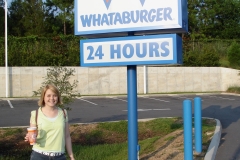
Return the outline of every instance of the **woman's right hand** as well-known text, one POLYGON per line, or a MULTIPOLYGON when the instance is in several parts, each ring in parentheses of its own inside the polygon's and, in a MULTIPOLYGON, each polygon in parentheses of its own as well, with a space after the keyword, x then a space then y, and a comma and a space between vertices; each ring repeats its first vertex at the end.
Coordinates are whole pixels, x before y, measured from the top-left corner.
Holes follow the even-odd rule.
POLYGON ((25 141, 28 142, 29 141, 29 137, 28 132, 25 137, 25 141))

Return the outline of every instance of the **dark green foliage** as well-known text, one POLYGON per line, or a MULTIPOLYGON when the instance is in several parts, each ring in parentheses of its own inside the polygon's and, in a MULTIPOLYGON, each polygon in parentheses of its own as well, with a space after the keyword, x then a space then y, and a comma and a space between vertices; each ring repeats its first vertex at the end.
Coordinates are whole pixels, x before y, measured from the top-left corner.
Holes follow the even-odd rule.
POLYGON ((192 1, 188 1, 188 6, 189 32, 189 36, 190 36, 192 40, 201 39, 219 38, 226 39, 239 38, 240 30, 240 23, 239 25, 240 17, 239 15, 240 11, 240 1, 236 0, 206 0, 202 1, 196 0, 190 0, 192 1))
MULTIPOLYGON (((27 36, 31 35, 44 36, 52 36, 62 34, 67 35, 65 34, 72 35, 74 30, 73 24, 74 20, 73 11, 74 0, 63 1, 59 0, 48 0, 44 1, 32 0, 13 0, 8 5, 9 14, 8 21, 8 35, 17 36, 27 36)), ((4 31, 0 30, 0 35, 3 35, 4 31)), ((0 20, 5 17, 0 14, 0 20)))
POLYGON ((65 35, 67 35, 67 30, 68 32, 69 30, 71 35, 71 32, 73 34, 73 32, 72 32, 71 31, 73 31, 73 16, 74 1, 72 0, 52 0, 53 4, 57 9, 58 13, 55 18, 61 21, 62 25, 61 24, 62 32, 65 35))
POLYGON ((240 87, 238 86, 230 86, 227 90, 227 92, 232 93, 240 94, 240 87))
MULTIPOLYGON (((74 26, 73 10, 74 2, 73 0, 47 0, 43 2, 34 0, 13 0, 8 6, 8 66, 53 66, 57 65, 68 66, 79 66, 80 62, 79 53, 79 43, 80 37, 73 36, 74 26), (62 34, 70 35, 72 36, 58 36, 62 34), (18 37, 9 37, 11 36, 20 36, 18 37)), ((184 54, 184 66, 218 66, 216 53, 221 57, 219 58, 227 59, 227 48, 229 47, 229 43, 224 39, 235 39, 239 38, 240 32, 240 15, 240 1, 234 0, 206 0, 202 1, 196 0, 188 1, 188 13, 189 25, 188 23, 189 32, 183 36, 184 44, 183 48, 184 54), (219 39, 214 42, 211 42, 212 48, 205 51, 208 46, 204 45, 213 39, 219 39), (190 43, 185 43, 187 39, 190 43), (202 40, 209 41, 207 42, 202 42, 202 40)), ((1 22, 0 31, 0 60, 0 66, 4 66, 5 62, 4 45, 4 23, 1 22)), ((0 18, 2 22, 4 21, 4 10, 2 1, 0 0, 0 18)))
POLYGON ((233 67, 240 66, 240 44, 235 41, 234 41, 229 48, 227 54, 228 52, 228 59, 229 61, 231 66, 233 67))
POLYGON ((11 5, 8 9, 9 13, 8 26, 8 37, 9 35, 14 36, 24 36, 26 31, 26 30, 23 26, 22 18, 24 14, 23 12, 24 12, 23 4, 21 0, 15 0, 13 1, 12 1, 11 5))
MULTIPOLYGON (((8 36, 8 65, 11 66, 80 66, 80 48, 79 43, 82 37, 72 36, 68 36, 60 35, 62 36, 46 37, 31 36, 25 37, 16 37, 8 36)), ((183 57, 184 61, 183 66, 220 66, 219 62, 219 58, 223 58, 227 60, 228 54, 227 56, 228 49, 231 45, 234 40, 204 40, 192 41, 189 39, 183 38, 183 57)), ((5 40, 3 36, 0 40, 0 66, 5 66, 5 45, 4 47, 5 40)), ((239 44, 239 39, 235 41, 239 44)), ((221 65, 225 68, 226 66, 221 65)))
MULTIPOLYGON (((61 34, 68 35, 73 35, 74 27, 74 0, 47 0, 43 1, 31 0, 12 0, 8 5, 8 34, 14 36, 25 36, 29 35, 48 36, 53 36, 61 34)), ((189 30, 188 34, 191 40, 207 39, 214 38, 228 39, 239 38, 240 32, 240 15, 239 17, 240 9, 240 0, 206 0, 202 1, 196 0, 192 0, 188 2, 188 17, 189 21, 188 26, 189 30)), ((0 20, 4 20, 4 15, 2 11, 3 4, 3 0, 0 0, 0 20)), ((1 23, 0 30, 0 36, 4 36, 4 31, 2 27, 5 23, 1 23)))
MULTIPOLYGON (((57 65, 64 66, 79 66, 80 62, 80 57, 79 51, 80 53, 79 42, 80 38, 72 36, 57 36, 50 38, 34 36, 22 37, 16 37, 8 36, 8 65, 11 66, 59 66, 57 65)), ((4 58, 5 53, 4 38, 0 38, 0 66, 4 66, 5 62, 4 58)))
POLYGON ((11 4, 8 10, 9 10, 9 16, 8 21, 9 21, 8 25, 9 29, 9 35, 18 36, 26 36, 33 35, 42 36, 46 35, 45 29, 46 27, 46 23, 44 22, 45 16, 44 14, 43 3, 42 1, 34 0, 13 0, 11 4))
POLYGON ((24 29, 25 27, 25 32, 24 36, 29 36, 34 35, 41 36, 45 35, 45 25, 44 18, 43 2, 38 0, 25 0, 27 1, 23 1, 22 3, 24 10, 22 13, 23 13, 22 18, 20 21, 22 22, 24 29))
MULTIPOLYGON (((5 11, 3 7, 1 7, 1 4, 0 5, 0 23, 1 21, 0 28, 0 37, 3 37, 5 34, 5 23, 2 22, 5 22, 5 11)), ((1 3, 1 0, 0 1, 0 3, 1 3)))
POLYGON ((4 66, 5 64, 5 41, 2 37, 2 40, 0 37, 0 66, 4 66))
POLYGON ((203 50, 203 52, 200 57, 201 66, 208 67, 216 67, 220 66, 219 60, 220 58, 218 54, 219 53, 217 53, 213 50, 203 50))
POLYGON ((183 65, 186 66, 198 66, 211 67, 215 67, 220 66, 219 59, 220 61, 220 54, 216 52, 219 51, 210 43, 206 43, 202 42, 200 46, 199 43, 197 47, 195 46, 194 50, 190 50, 190 51, 184 53, 183 58, 183 65))
POLYGON ((200 54, 193 52, 186 52, 188 53, 184 53, 183 56, 183 65, 186 66, 201 66, 200 58, 200 54))
POLYGON ((219 56, 218 54, 214 52, 210 52, 202 50, 204 51, 202 53, 196 52, 190 52, 184 53, 183 60, 183 65, 186 66, 194 66, 198 67, 196 66, 203 67, 216 67, 220 66, 219 61, 219 56))
POLYGON ((42 85, 39 90, 35 91, 32 92, 34 92, 33 96, 41 95, 42 88, 46 86, 48 84, 53 84, 58 88, 60 93, 61 93, 62 99, 63 104, 59 106, 62 108, 69 109, 71 108, 67 107, 66 106, 66 105, 72 102, 73 102, 74 98, 81 95, 76 91, 76 90, 78 82, 77 80, 73 80, 72 84, 70 81, 70 78, 75 75, 74 74, 75 70, 73 69, 59 66, 55 66, 47 69, 47 75, 48 76, 44 77, 44 81, 42 84, 42 85))

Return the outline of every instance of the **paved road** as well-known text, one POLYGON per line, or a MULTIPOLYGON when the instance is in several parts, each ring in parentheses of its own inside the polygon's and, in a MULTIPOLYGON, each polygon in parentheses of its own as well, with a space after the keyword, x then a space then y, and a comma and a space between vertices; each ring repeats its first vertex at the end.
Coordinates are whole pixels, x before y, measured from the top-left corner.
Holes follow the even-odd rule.
MULTIPOLYGON (((209 117, 219 119, 222 125, 222 132, 221 141, 216 156, 216 160, 240 160, 240 104, 239 106, 240 97, 235 95, 211 94, 205 94, 201 95, 153 95, 149 96, 147 95, 138 97, 138 118, 141 119, 148 118, 169 117, 182 116, 182 102, 186 99, 192 99, 197 96, 202 98, 202 117, 209 117)), ((100 98, 88 97, 83 97, 75 100, 70 106, 72 109, 69 113, 69 123, 85 123, 109 121, 123 120, 127 120, 127 96, 119 96, 117 97, 104 97, 100 98)), ((0 99, 0 127, 19 126, 25 126, 29 125, 30 111, 37 109, 37 99, 25 99, 27 100, 18 99, 12 100, 0 99)))

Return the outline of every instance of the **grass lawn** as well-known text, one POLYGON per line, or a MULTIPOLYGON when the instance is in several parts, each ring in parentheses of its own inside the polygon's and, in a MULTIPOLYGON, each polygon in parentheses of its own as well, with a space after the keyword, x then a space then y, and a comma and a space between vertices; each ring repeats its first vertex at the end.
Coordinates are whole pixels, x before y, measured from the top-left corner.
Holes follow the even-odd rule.
MULTIPOLYGON (((73 144, 73 149, 76 160, 128 160, 128 153, 127 132, 128 130, 126 121, 120 121, 118 122, 111 122, 87 124, 74 124, 70 126, 70 130, 73 144)), ((138 123, 138 141, 141 147, 139 155, 142 160, 152 155, 158 151, 170 146, 171 143, 176 144, 178 143, 173 140, 179 139, 180 135, 182 135, 183 127, 182 118, 160 118, 152 120, 138 123)), ((31 147, 28 143, 24 142, 24 137, 26 133, 26 128, 2 128, 0 131, 0 160, 24 160, 29 159, 31 152, 31 147)), ((202 137, 203 147, 203 153, 205 153, 211 140, 211 138, 214 132, 216 123, 215 120, 202 119, 202 131, 203 139, 202 137)), ((181 145, 178 145, 177 153, 178 152, 182 154, 184 152, 183 143, 183 139, 181 139, 181 145)), ((173 144, 171 150, 176 149, 173 144)))

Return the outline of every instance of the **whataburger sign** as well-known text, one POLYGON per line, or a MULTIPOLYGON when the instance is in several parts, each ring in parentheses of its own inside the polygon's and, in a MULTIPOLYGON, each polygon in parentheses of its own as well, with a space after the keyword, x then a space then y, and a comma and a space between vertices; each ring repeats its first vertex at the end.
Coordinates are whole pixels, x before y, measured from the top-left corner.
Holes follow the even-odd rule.
MULTIPOLYGON (((144 34, 150 31, 154 31, 155 33, 168 32, 169 29, 174 30, 175 33, 184 32, 188 30, 187 26, 188 22, 187 12, 182 12, 187 9, 187 5, 186 0, 120 0, 88 0, 83 3, 79 0, 75 0, 75 35, 85 35, 85 36, 94 34, 116 33, 134 31, 140 32, 144 30, 144 34)), ((114 37, 114 34, 110 35, 114 37)))
POLYGON ((75 35, 80 35, 91 39, 80 40, 80 65, 83 67, 114 66, 140 65, 171 64, 182 64, 182 41, 180 36, 176 34, 161 34, 164 33, 179 33, 187 31, 188 22, 187 13, 187 0, 105 0, 89 0, 85 1, 81 0, 75 0, 75 35), (125 36, 130 32, 134 32, 133 36, 125 36), (135 36, 137 35, 146 35, 144 36, 135 36), (98 38, 100 37, 109 37, 107 38, 98 38))
POLYGON ((136 67, 137 65, 166 64, 182 64, 182 39, 177 33, 186 32, 188 24, 187 9, 187 0, 86 0, 75 0, 75 35, 81 35, 89 38, 96 37, 96 39, 85 39, 80 40, 80 54, 81 66, 86 67, 111 66, 117 66, 122 65, 127 66, 128 106, 128 156, 129 160, 137 160, 137 153, 140 148, 138 144, 137 119, 137 76, 136 67), (117 37, 121 33, 126 33, 133 36, 125 36, 117 37), (103 35, 109 38, 99 38, 103 35), (160 33, 174 33, 172 34, 158 34, 160 33))

